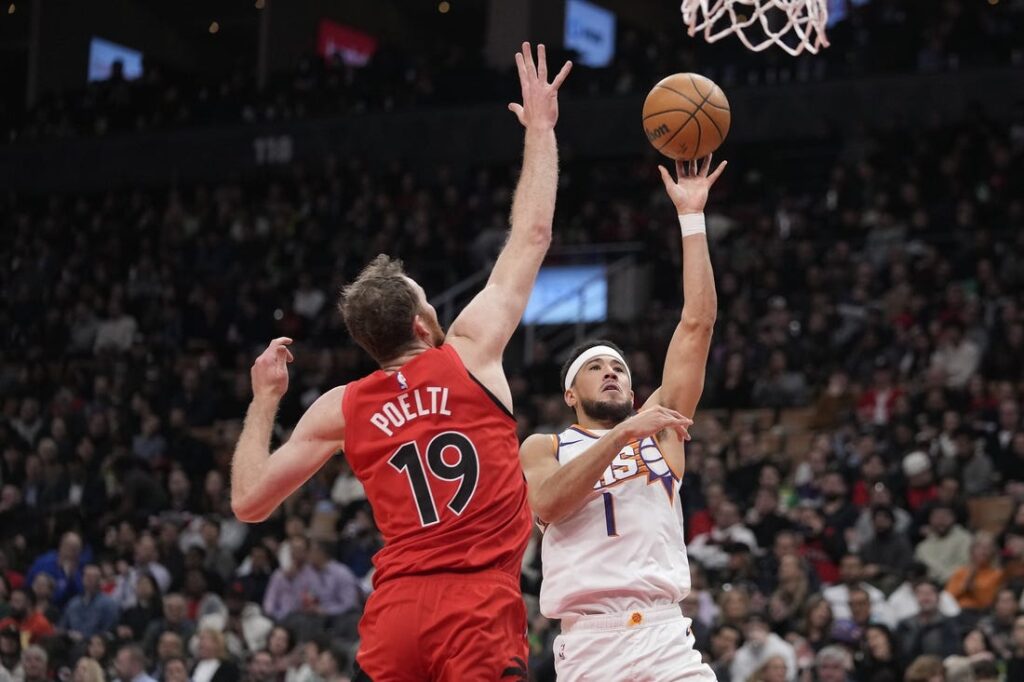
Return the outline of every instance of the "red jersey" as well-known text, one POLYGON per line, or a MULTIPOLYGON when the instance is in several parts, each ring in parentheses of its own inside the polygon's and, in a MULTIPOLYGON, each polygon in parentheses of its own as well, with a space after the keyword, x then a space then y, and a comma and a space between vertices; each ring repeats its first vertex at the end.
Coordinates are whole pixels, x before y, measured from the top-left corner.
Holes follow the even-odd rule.
POLYGON ((467 572, 498 569, 518 578, 531 527, 525 480, 519 461, 515 419, 501 403, 468 372, 454 348, 447 344, 421 353, 391 375, 381 370, 346 386, 342 407, 345 420, 345 457, 364 487, 386 545, 374 556, 374 585, 400 576, 444 572, 467 572))

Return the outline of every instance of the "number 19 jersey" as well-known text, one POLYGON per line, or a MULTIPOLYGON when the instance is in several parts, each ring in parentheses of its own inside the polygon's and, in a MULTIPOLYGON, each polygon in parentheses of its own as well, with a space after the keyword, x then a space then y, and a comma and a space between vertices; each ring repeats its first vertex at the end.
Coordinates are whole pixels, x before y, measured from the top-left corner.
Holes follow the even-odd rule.
POLYGON ((380 370, 346 386, 342 407, 345 421, 345 457, 364 487, 386 545, 374 556, 374 585, 402 576, 447 572, 462 573, 498 569, 518 579, 521 561, 532 528, 526 488, 519 461, 515 419, 504 406, 468 372, 454 348, 447 344, 421 353, 392 374, 380 370))

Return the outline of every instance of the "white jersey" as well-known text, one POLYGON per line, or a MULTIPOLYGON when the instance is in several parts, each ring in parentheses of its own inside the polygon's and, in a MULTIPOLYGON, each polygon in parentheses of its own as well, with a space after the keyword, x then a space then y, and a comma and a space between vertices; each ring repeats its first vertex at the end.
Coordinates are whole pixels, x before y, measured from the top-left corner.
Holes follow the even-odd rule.
MULTIPOLYGON (((543 581, 541 586, 540 603, 542 615, 554 619, 591 614, 614 613, 674 604, 683 600, 690 590, 690 574, 685 550, 683 522, 679 499, 679 477, 671 470, 655 440, 649 437, 623 447, 594 487, 594 494, 577 512, 557 523, 544 526, 542 546, 543 581)), ((602 435, 574 425, 556 437, 556 457, 563 466, 587 450, 602 435)))

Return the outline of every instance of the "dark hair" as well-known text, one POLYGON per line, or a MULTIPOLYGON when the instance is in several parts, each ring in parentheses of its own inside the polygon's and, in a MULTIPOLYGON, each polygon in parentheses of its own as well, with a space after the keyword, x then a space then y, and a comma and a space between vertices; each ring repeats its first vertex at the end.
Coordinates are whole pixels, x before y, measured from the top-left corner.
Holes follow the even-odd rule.
POLYGON ((269 645, 270 635, 272 635, 275 630, 281 630, 287 635, 287 651, 290 652, 295 648, 295 636, 291 629, 281 624, 276 624, 267 636, 267 647, 263 650, 270 654, 269 645))
POLYGON ((604 339, 596 339, 581 343, 572 349, 569 354, 560 371, 560 387, 564 387, 566 377, 573 362, 582 354, 586 351, 594 347, 603 345, 612 348, 625 358, 625 353, 618 345, 611 341, 604 339))
POLYGON ((737 648, 741 647, 745 642, 743 631, 738 627, 728 623, 724 623, 717 625, 711 630, 710 637, 716 636, 725 630, 732 630, 737 636, 737 648))
POLYGON ((334 660, 338 669, 340 670, 344 670, 348 664, 348 657, 344 651, 339 647, 333 644, 321 649, 321 653, 327 652, 334 660))
POLYGON ((323 539, 312 539, 309 544, 311 549, 317 549, 321 551, 329 557, 333 555, 335 548, 335 543, 331 541, 323 539))
POLYGON ((354 281, 343 288, 338 306, 350 335, 358 344, 380 364, 399 356, 414 340, 412 327, 414 319, 419 310, 419 302, 415 292, 406 280, 402 261, 381 253, 366 266, 354 281))
POLYGON ((988 659, 982 659, 972 662, 971 669, 975 679, 986 680, 998 680, 1000 676, 999 669, 995 661, 988 659))
POLYGON ((893 523, 895 522, 895 516, 892 508, 888 506, 884 505, 877 505, 872 508, 872 518, 879 514, 887 516, 890 522, 893 523))

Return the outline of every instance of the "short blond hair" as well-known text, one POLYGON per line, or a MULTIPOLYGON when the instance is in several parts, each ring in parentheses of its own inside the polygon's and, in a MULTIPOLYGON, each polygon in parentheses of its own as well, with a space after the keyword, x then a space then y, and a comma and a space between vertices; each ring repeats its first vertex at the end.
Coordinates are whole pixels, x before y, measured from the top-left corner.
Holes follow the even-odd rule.
POLYGON ((79 666, 83 668, 83 675, 80 679, 75 679, 75 682, 106 682, 104 671, 97 661, 87 656, 82 656, 76 664, 76 673, 79 666))

